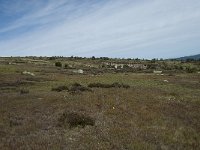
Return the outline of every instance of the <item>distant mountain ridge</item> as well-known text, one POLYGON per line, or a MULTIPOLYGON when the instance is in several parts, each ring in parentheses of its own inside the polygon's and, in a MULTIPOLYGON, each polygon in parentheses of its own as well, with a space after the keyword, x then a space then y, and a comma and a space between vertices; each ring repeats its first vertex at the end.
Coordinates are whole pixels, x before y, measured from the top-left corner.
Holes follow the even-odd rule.
POLYGON ((196 54, 198 55, 186 56, 178 58, 174 58, 177 60, 188 60, 189 59, 200 60, 200 54, 196 54))

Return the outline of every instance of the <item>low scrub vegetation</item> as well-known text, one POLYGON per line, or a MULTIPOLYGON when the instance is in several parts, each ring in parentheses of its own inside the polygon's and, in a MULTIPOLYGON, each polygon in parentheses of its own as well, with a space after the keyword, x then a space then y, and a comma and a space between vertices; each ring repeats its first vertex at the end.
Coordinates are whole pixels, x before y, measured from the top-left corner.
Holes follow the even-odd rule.
POLYGON ((93 88, 126 88, 126 89, 131 87, 128 85, 116 82, 112 84, 95 83, 90 83, 88 86, 88 87, 93 88))
POLYGON ((91 89, 82 85, 78 83, 75 83, 71 85, 68 90, 70 93, 74 93, 87 91, 91 91, 91 89))
POLYGON ((74 83, 74 84, 69 85, 71 86, 64 86, 66 85, 59 86, 55 88, 52 88, 52 91, 56 91, 59 92, 63 91, 67 91, 71 93, 75 93, 87 91, 91 91, 91 89, 82 85, 78 83, 74 83))

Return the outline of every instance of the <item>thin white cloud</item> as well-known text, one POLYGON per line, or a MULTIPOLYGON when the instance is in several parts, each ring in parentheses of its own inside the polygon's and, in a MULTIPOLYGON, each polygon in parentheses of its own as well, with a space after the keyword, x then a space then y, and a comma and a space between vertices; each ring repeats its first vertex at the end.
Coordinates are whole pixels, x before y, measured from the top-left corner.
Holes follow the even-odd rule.
POLYGON ((140 0, 111 0, 106 2, 102 2, 86 0, 81 2, 68 0, 61 0, 58 2, 51 0, 46 4, 37 4, 36 7, 21 18, 17 19, 13 24, 0 30, 0 37, 2 32, 5 34, 13 31, 15 33, 19 28, 23 28, 34 25, 36 29, 27 31, 23 33, 14 35, 9 38, 1 38, 0 45, 0 55, 44 55, 48 56, 55 55, 64 55, 68 56, 73 55, 86 56, 90 56, 94 55, 98 56, 121 57, 143 57, 147 58, 160 57, 172 57, 174 56, 199 53, 200 43, 195 39, 200 39, 200 0, 148 0, 138 1, 140 0))

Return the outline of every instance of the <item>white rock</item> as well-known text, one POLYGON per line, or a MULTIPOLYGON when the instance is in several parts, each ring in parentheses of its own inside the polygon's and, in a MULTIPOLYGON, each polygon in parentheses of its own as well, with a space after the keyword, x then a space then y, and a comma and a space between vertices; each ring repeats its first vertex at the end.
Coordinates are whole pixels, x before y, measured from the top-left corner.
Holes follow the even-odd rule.
POLYGON ((27 75, 35 76, 35 74, 27 71, 23 71, 25 72, 22 72, 22 74, 27 75))
POLYGON ((77 70, 73 70, 74 74, 75 73, 83 74, 85 72, 81 69, 77 70))
POLYGON ((162 72, 163 71, 158 71, 154 70, 153 73, 157 74, 161 74, 162 72))

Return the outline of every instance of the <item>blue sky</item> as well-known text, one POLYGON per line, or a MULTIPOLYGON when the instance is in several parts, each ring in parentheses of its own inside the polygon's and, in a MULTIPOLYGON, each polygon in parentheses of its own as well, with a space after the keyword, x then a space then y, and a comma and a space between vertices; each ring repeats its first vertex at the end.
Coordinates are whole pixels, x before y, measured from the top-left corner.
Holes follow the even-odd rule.
POLYGON ((200 53, 200 0, 0 0, 0 56, 56 56, 80 56, 87 57, 94 56, 98 57, 103 56, 111 57, 140 58, 169 58, 196 54, 200 53))

